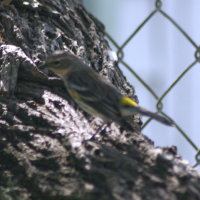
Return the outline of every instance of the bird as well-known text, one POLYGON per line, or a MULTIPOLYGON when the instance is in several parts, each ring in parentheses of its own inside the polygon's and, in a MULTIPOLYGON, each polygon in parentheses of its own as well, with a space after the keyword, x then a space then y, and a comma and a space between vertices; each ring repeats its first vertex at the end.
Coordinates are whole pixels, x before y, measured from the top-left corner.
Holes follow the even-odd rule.
POLYGON ((130 116, 133 116, 138 113, 145 116, 150 117, 166 125, 171 126, 175 125, 173 121, 157 113, 152 112, 142 107, 134 100, 120 93, 118 89, 86 64, 85 64, 83 60, 70 52, 62 51, 55 51, 54 53, 48 56, 44 65, 48 69, 53 72, 61 78, 64 83, 66 89, 73 100, 77 103, 80 108, 92 116, 96 116, 102 118, 106 122, 116 122, 118 123, 122 120, 130 116))

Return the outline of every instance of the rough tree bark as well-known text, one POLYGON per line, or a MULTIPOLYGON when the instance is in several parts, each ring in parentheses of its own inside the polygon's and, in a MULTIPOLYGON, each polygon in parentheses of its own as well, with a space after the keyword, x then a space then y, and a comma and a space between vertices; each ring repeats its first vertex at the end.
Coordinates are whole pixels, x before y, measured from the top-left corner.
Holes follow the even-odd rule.
POLYGON ((71 49, 76 54, 84 58, 92 68, 108 78, 111 82, 123 92, 136 99, 133 88, 128 84, 117 66, 108 55, 109 48, 103 34, 104 26, 86 11, 79 0, 16 0, 11 2, 7 0, 0 4, 0 89, 1 93, 0 100, 0 200, 20 199, 55 200, 68 199, 98 199, 105 200, 115 199, 138 200, 142 199, 167 200, 200 200, 200 175, 179 157, 174 147, 164 148, 155 148, 150 140, 142 135, 138 130, 132 131, 127 131, 114 124, 102 131, 95 139, 91 139, 102 124, 97 120, 90 117, 77 108, 73 101, 66 92, 60 79, 46 70, 39 71, 38 67, 47 55, 58 49, 71 49))

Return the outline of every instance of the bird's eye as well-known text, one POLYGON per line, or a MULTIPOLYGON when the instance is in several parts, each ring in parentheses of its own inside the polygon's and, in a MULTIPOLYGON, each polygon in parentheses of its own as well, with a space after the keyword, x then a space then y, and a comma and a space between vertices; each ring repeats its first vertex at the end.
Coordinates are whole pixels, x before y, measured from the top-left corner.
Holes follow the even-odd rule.
POLYGON ((52 64, 56 65, 60 64, 60 61, 56 61, 52 62, 52 64))

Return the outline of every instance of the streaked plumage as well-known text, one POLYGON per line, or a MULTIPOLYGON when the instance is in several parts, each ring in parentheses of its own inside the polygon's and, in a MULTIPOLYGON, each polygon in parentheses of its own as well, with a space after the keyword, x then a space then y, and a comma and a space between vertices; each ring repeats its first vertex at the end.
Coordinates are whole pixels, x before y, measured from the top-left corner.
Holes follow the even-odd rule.
POLYGON ((141 107, 133 100, 128 97, 122 95, 114 86, 109 83, 103 78, 88 66, 79 58, 73 54, 62 51, 58 51, 48 57, 45 66, 59 76, 60 76, 64 83, 68 92, 77 104, 85 111, 91 115, 97 116, 101 117, 104 121, 109 122, 113 121, 117 122, 121 121, 125 117, 132 116, 136 113, 151 117, 164 124, 169 125, 174 125, 173 121, 169 120, 166 118, 156 113, 151 112, 141 107))

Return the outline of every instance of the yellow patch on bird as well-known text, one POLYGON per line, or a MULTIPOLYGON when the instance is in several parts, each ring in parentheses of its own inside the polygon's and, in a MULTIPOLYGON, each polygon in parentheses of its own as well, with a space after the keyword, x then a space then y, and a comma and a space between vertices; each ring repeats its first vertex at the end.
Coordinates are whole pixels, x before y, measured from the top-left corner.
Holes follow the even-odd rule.
POLYGON ((68 92, 72 98, 76 99, 80 99, 80 95, 79 97, 78 93, 74 92, 76 91, 68 90, 68 92))
POLYGON ((128 97, 122 97, 120 101, 121 105, 128 106, 130 106, 137 107, 138 105, 136 102, 128 97))

